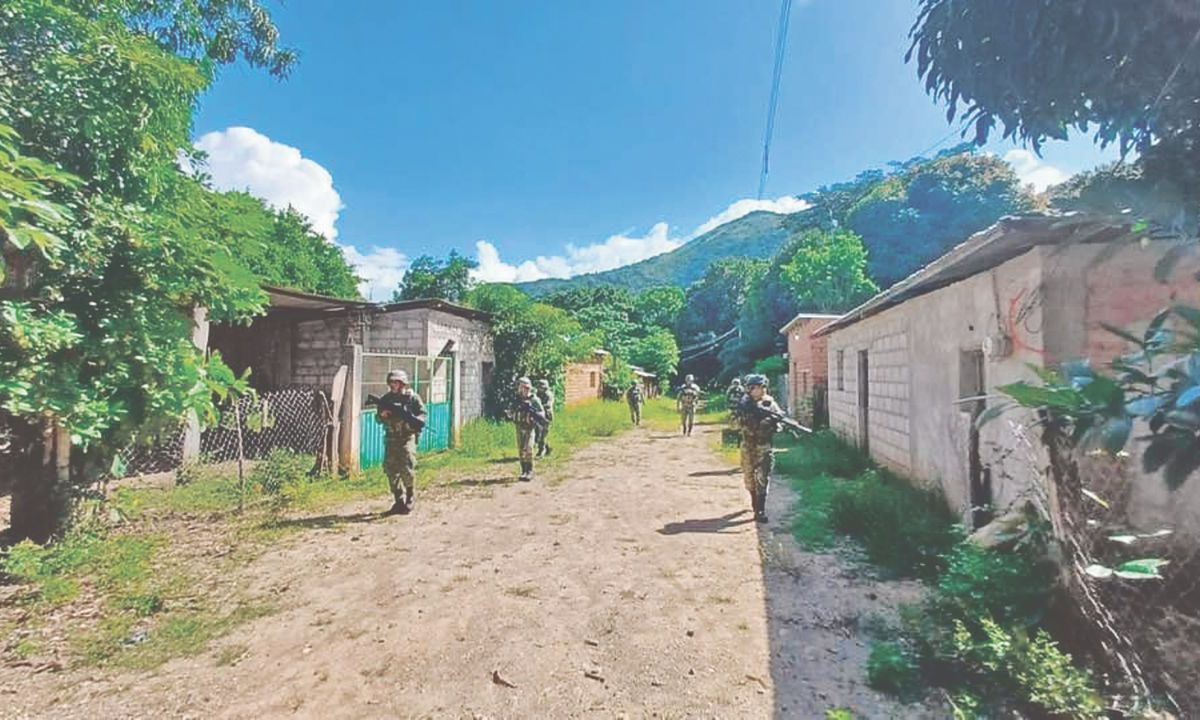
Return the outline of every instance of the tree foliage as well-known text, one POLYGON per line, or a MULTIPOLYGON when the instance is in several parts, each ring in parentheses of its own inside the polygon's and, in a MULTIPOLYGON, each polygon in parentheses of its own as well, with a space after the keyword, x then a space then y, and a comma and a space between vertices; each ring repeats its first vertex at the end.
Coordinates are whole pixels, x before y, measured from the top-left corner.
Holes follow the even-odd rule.
MULTIPOLYGON (((182 174, 177 159, 190 151, 191 121, 198 95, 208 86, 218 65, 238 57, 282 73, 294 57, 278 47, 269 17, 254 0, 201 0, 185 3, 150 0, 11 0, 0 5, 0 157, 1 241, 6 265, 23 268, 0 301, 0 415, 18 451, 14 471, 27 480, 22 488, 42 489, 39 444, 49 426, 65 427, 77 445, 71 473, 82 481, 132 435, 177 422, 189 411, 213 420, 213 398, 243 386, 217 358, 207 358, 191 344, 193 308, 204 306, 217 321, 241 321, 260 311, 264 299, 257 276, 239 256, 249 236, 235 232, 239 242, 230 242, 209 216, 214 200, 198 179, 182 174)), ((13 529, 44 534, 47 517, 27 523, 14 493, 13 529)))
POLYGON ((914 60, 928 92, 947 107, 947 119, 973 125, 975 143, 982 144, 998 129, 1004 137, 1030 144, 1036 151, 1048 139, 1066 139, 1071 130, 1091 134, 1100 145, 1117 144, 1123 153, 1136 150, 1152 184, 1164 181, 1175 187, 1174 194, 1194 202, 1200 183, 1200 125, 1195 100, 1200 94, 1200 9, 1193 3, 1174 0, 1146 0, 1142 2, 1105 2, 1097 0, 997 0, 993 2, 960 2, 956 0, 921 0, 908 57, 914 60))
POLYGON ((494 379, 488 391, 487 405, 494 415, 504 408, 517 378, 523 376, 548 379, 560 386, 566 365, 593 352, 598 346, 596 336, 583 328, 579 322, 563 309, 534 301, 521 291, 508 284, 483 284, 473 289, 464 299, 468 305, 491 314, 493 351, 495 358, 494 379))
POLYGON ((654 374, 665 382, 675 376, 679 361, 679 349, 673 334, 668 328, 658 327, 635 341, 630 352, 629 360, 634 364, 654 374))
POLYGON ((851 231, 839 230, 828 232, 817 229, 811 229, 802 233, 802 240, 798 250, 781 270, 782 276, 796 302, 803 307, 827 313, 852 307, 878 291, 878 287, 866 275, 867 253, 859 236, 851 231))
POLYGON ((393 295, 393 301, 423 299, 439 299, 460 303, 468 294, 474 285, 470 272, 479 266, 476 261, 451 251, 446 260, 440 261, 428 255, 423 255, 414 260, 405 273, 397 290, 393 295))

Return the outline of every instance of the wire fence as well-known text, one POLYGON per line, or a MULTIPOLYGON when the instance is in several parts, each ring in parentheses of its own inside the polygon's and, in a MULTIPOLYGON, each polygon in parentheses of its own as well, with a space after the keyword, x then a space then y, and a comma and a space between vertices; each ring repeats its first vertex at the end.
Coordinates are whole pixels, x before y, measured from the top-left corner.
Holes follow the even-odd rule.
MULTIPOLYGON (((296 386, 260 394, 256 397, 243 397, 220 407, 220 422, 201 431, 198 462, 204 464, 265 458, 273 449, 285 449, 299 454, 320 455, 326 447, 333 419, 332 408, 324 391, 306 386, 296 386)), ((176 471, 183 465, 187 430, 185 423, 176 430, 149 443, 134 443, 122 450, 114 464, 114 479, 176 471)))
POLYGON ((1030 439, 1024 427, 1011 423, 1018 441, 1004 460, 1015 457, 1020 461, 1012 465, 1046 481, 1033 484, 1027 497, 1050 523, 1060 553, 1061 583, 1069 600, 1065 621, 1085 631, 1064 634, 1069 648, 1096 658, 1107 671, 1103 679, 1108 695, 1115 698, 1129 716, 1138 716, 1152 707, 1169 709, 1179 717, 1200 717, 1200 663, 1196 655, 1200 644, 1200 548, 1164 533, 1133 531, 1133 482, 1162 482, 1161 478, 1146 476, 1131 466, 1132 458, 1079 454, 1068 437, 1053 428, 1043 428, 1040 440, 1030 439), (1097 577, 1098 568, 1114 568, 1132 557, 1151 557, 1168 560, 1162 580, 1128 580, 1117 577, 1097 577))

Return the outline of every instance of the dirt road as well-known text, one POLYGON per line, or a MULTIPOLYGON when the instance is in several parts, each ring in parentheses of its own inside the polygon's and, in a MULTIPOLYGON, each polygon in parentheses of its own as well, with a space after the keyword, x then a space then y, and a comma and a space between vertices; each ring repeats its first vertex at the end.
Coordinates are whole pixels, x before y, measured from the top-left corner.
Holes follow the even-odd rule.
POLYGON ((148 674, 71 671, 23 678, 17 692, 0 696, 0 717, 377 718, 412 717, 623 717, 821 718, 829 707, 847 706, 861 717, 912 717, 862 685, 866 650, 856 626, 869 612, 892 604, 910 589, 865 579, 837 558, 799 552, 784 526, 792 495, 783 487, 773 489, 770 525, 753 524, 740 478, 709 449, 714 428, 699 427, 691 439, 644 428, 582 450, 553 474, 528 484, 511 482, 509 465, 427 496, 409 517, 378 518, 379 505, 345 508, 330 516, 302 520, 313 527, 243 569, 249 593, 274 599, 283 611, 241 626, 201 656, 176 660, 148 674))

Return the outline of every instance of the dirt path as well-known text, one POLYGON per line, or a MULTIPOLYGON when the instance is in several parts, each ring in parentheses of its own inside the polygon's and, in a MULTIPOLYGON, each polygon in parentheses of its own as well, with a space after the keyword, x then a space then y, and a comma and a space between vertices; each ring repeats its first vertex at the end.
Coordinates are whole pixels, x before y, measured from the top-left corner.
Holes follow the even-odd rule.
POLYGON ((821 718, 829 707, 850 706, 861 717, 912 717, 862 685, 866 645, 855 630, 863 615, 892 604, 910 589, 862 578, 838 558, 799 552, 784 525, 792 494, 780 486, 772 491, 772 523, 761 529, 751 521, 740 479, 709 450, 713 428, 700 427, 691 439, 644 429, 581 450, 552 476, 521 485, 499 476, 513 468, 497 465, 494 476, 468 480, 460 490, 425 498, 412 516, 380 519, 367 506, 344 508, 334 516, 304 519, 314 528, 243 569, 250 593, 274 597, 283 611, 240 627, 201 656, 176 660, 149 674, 78 672, 19 677, 0 674, 0 716, 60 718, 175 717, 346 717, 654 717, 821 718), (235 665, 219 664, 244 649, 235 665))

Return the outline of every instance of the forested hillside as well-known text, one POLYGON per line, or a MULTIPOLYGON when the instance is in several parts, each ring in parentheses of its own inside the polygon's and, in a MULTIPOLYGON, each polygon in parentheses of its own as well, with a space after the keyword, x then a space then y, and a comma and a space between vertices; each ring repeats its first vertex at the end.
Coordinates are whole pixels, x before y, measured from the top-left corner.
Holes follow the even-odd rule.
POLYGON ((576 288, 612 285, 636 292, 659 286, 669 285, 684 288, 701 278, 711 263, 726 258, 743 256, 765 258, 773 256, 781 247, 789 234, 785 226, 787 215, 758 211, 729 222, 701 235, 672 251, 626 266, 607 271, 577 276, 565 279, 547 279, 518 285, 521 289, 534 296, 566 291, 576 288))

